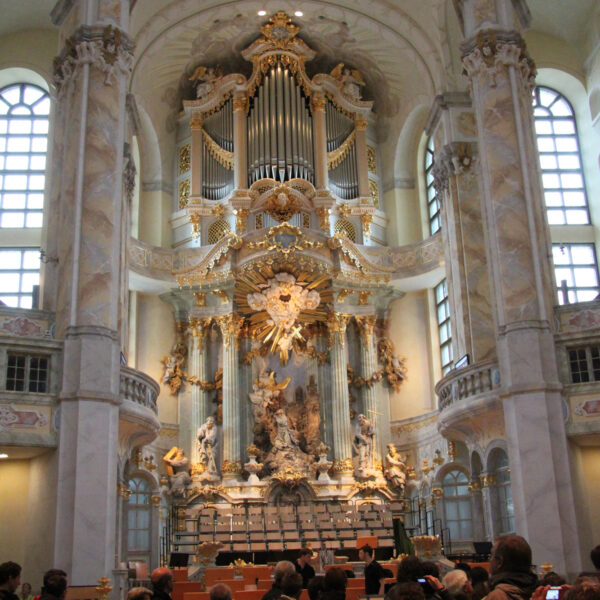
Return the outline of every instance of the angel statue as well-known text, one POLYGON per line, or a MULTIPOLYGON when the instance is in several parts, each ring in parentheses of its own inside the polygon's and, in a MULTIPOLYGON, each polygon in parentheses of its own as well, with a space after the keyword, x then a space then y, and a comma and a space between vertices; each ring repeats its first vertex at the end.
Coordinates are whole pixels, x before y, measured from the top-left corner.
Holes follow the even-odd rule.
POLYGON ((388 444, 387 446, 388 452, 385 458, 385 468, 384 475, 389 482, 391 487, 399 489, 399 492, 402 496, 406 481, 406 470, 407 470, 405 462, 406 458, 400 456, 394 444, 388 444))
POLYGON ((195 82, 196 90, 196 98, 199 99, 209 94, 214 89, 215 83, 222 75, 220 66, 214 67, 207 67, 200 65, 195 70, 193 74, 189 77, 189 81, 195 82))
POLYGON ((340 63, 330 72, 330 76, 339 81, 344 94, 353 100, 361 100, 361 87, 365 86, 365 82, 360 72, 356 69, 352 69, 344 67, 344 63, 340 63))

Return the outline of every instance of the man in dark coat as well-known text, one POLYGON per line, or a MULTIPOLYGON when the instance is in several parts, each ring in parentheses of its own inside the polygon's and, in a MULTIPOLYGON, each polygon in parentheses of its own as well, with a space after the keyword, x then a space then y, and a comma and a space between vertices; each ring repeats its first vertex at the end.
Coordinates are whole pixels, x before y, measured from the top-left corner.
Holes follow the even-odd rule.
POLYGON ((51 569, 44 574, 42 592, 39 600, 65 600, 68 584, 67 576, 66 572, 60 569, 51 569))
POLYGON ((523 537, 516 535, 506 535, 498 538, 492 548, 490 559, 490 593, 486 596, 486 600, 528 600, 537 586, 537 577, 532 571, 532 553, 529 544, 523 537))

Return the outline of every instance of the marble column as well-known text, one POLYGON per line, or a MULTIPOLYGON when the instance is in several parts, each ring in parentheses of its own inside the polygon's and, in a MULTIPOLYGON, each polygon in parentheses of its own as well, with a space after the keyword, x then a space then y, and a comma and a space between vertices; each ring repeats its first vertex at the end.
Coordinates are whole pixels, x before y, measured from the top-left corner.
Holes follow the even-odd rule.
POLYGON ((114 568, 117 513, 118 442, 120 391, 120 290, 122 282, 120 256, 127 251, 123 246, 123 187, 126 89, 132 63, 132 43, 128 36, 129 2, 125 0, 85 0, 75 3, 64 0, 58 3, 52 13, 53 23, 60 28, 59 40, 64 44, 53 66, 59 127, 54 133, 61 138, 54 146, 53 163, 48 170, 61 175, 52 179, 50 191, 52 209, 57 213, 48 236, 58 240, 55 250, 57 255, 55 298, 50 304, 56 306, 56 337, 63 340, 63 371, 57 417, 58 440, 57 461, 58 476, 53 565, 67 571, 72 585, 92 585, 100 576, 110 574, 114 568))
POLYGON ((475 144, 467 141, 449 143, 436 152, 433 172, 436 191, 441 198, 442 233, 445 243, 446 272, 451 310, 453 354, 457 359, 468 353, 471 364, 479 361, 493 359, 496 354, 495 336, 490 295, 490 284, 487 268, 475 144))
POLYGON ((191 183, 190 198, 200 198, 202 195, 202 157, 203 141, 202 134, 203 120, 194 116, 190 121, 191 139, 190 164, 191 172, 191 183))
POLYGON ((234 129, 233 133, 234 161, 234 185, 235 189, 246 189, 248 185, 247 160, 247 119, 246 119, 249 103, 248 99, 245 93, 235 93, 233 100, 233 109, 234 129))
POLYGON ((241 469, 241 448, 240 441, 241 421, 238 400, 238 377, 239 363, 237 338, 244 319, 232 314, 214 317, 221 330, 223 355, 222 363, 223 367, 223 413, 222 436, 222 465, 221 469, 224 483, 234 484, 240 479, 241 469))
POLYGON ((493 541, 499 532, 497 527, 498 515, 498 499, 495 486, 495 480, 493 474, 483 472, 480 478, 481 482, 481 491, 484 519, 484 524, 487 540, 493 541))
MULTIPOLYGON (((358 326, 360 334, 360 360, 361 376, 367 380, 377 369, 377 356, 374 341, 373 331, 376 320, 376 315, 367 315, 363 316, 355 316, 355 320, 358 326)), ((381 433, 385 422, 380 417, 382 416, 377 403, 376 388, 377 382, 370 385, 364 385, 361 391, 362 396, 364 413, 371 422, 375 432, 373 452, 374 467, 376 461, 382 462, 382 457, 386 454, 385 450, 381 445, 382 438, 381 433)))
POLYGON ((312 94, 310 103, 313 120, 314 158, 315 180, 315 186, 317 190, 325 190, 328 186, 328 174, 327 145, 325 115, 326 98, 319 93, 312 94))
POLYGON ((369 187, 367 146, 366 131, 368 123, 366 119, 362 118, 355 119, 355 134, 356 156, 358 179, 358 195, 362 198, 367 198, 372 203, 369 187))
POLYGON ((482 541, 486 538, 484 508, 482 489, 479 479, 470 481, 469 489, 472 500, 472 515, 473 539, 482 541))
MULTIPOLYGON (((317 360, 317 380, 319 384, 319 395, 321 422, 321 440, 328 446, 333 447, 333 426, 331 412, 331 406, 327 399, 332 397, 331 392, 331 362, 317 360)), ((318 353, 327 352, 327 342, 320 327, 315 334, 315 348, 318 353)))
MULTIPOLYGON (((201 381, 206 381, 208 368, 207 361, 207 348, 206 339, 211 323, 211 318, 199 318, 191 317, 190 322, 190 331, 189 374, 196 377, 201 381)), ((207 392, 203 390, 201 385, 191 385, 191 421, 190 425, 191 435, 191 445, 190 464, 198 463, 198 446, 196 442, 196 432, 209 415, 208 406, 209 399, 207 392)))
POLYGON ((342 481, 351 481, 353 469, 352 460, 352 430, 351 426, 347 372, 346 329, 350 316, 342 313, 332 312, 328 323, 330 340, 331 372, 331 409, 332 413, 334 470, 340 477, 342 481))
POLYGON ((516 530, 530 541, 534 563, 551 562, 557 571, 571 575, 582 568, 573 485, 553 336, 553 306, 555 298, 551 268, 550 245, 534 135, 531 93, 535 80, 535 66, 528 54, 520 31, 529 25, 530 14, 523 0, 466 0, 457 4, 464 24, 466 39, 462 46, 463 64, 470 82, 477 127, 482 186, 482 200, 487 261, 490 272, 492 306, 496 331, 501 386, 515 513, 516 530))

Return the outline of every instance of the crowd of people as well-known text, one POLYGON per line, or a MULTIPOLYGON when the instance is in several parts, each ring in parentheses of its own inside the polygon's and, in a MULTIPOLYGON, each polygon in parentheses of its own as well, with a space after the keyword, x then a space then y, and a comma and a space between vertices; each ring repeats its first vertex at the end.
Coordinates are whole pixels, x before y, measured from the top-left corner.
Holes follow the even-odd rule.
MULTIPOLYGON (((558 573, 550 572, 539 578, 533 570, 531 548, 523 536, 507 535, 497 539, 492 548, 489 563, 489 571, 482 567, 461 563, 441 577, 438 565, 434 562, 421 560, 415 556, 407 556, 398 565, 396 582, 388 583, 393 574, 377 562, 373 548, 367 545, 359 549, 359 559, 364 562, 365 595, 383 597, 390 600, 600 600, 600 545, 593 549, 590 556, 596 571, 580 574, 571 586, 558 573)), ((311 565, 312 551, 304 547, 295 563, 281 560, 273 569, 273 585, 260 600, 298 600, 303 589, 307 589, 310 600, 345 600, 348 577, 354 577, 353 571, 338 567, 328 569, 324 575, 317 575, 311 565)), ((41 594, 33 597, 30 583, 21 583, 21 567, 12 561, 0 564, 0 600, 65 600, 68 586, 67 574, 59 569, 51 569, 44 574, 41 594), (21 595, 16 593, 21 586, 21 595)), ((173 574, 166 566, 152 571, 151 588, 139 587, 130 590, 126 600, 171 600, 174 583, 173 574)), ((225 583, 217 583, 209 589, 210 600, 232 600, 232 591, 225 583)))

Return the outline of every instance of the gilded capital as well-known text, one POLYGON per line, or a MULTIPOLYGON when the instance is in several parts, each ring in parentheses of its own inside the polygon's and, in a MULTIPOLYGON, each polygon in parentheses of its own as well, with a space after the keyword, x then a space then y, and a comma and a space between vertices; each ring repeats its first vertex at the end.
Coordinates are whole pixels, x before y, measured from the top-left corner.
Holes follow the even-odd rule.
POLYGON ((244 318, 233 314, 228 314, 215 317, 215 320, 221 330, 223 338, 223 343, 225 347, 229 346, 232 340, 239 332, 244 322, 244 318))
POLYGON ((247 112, 249 107, 249 102, 248 97, 244 95, 245 96, 234 96, 233 101, 233 111, 242 111, 247 112))
POLYGON ((366 345, 372 344, 373 334, 374 328, 376 321, 376 315, 366 315, 364 316, 355 316, 355 320, 358 327, 362 341, 366 345))
POLYGON ((366 119, 362 118, 357 118, 355 121, 355 129, 358 131, 364 131, 367 129, 368 123, 366 119))
POLYGON ((312 93, 310 104, 311 108, 311 112, 313 113, 317 111, 324 111, 326 104, 326 99, 324 95, 320 93, 312 93))
POLYGON ((327 323, 329 335, 328 344, 331 347, 335 341, 336 335, 338 343, 342 346, 345 346, 345 338, 346 328, 351 316, 347 314, 335 312, 331 312, 328 317, 327 323))
POLYGON ((197 130, 201 130, 203 126, 203 118, 193 117, 190 120, 190 128, 192 131, 197 130))

